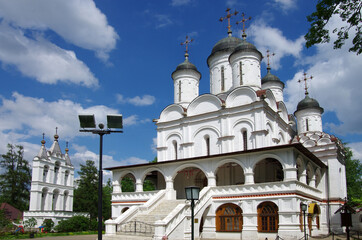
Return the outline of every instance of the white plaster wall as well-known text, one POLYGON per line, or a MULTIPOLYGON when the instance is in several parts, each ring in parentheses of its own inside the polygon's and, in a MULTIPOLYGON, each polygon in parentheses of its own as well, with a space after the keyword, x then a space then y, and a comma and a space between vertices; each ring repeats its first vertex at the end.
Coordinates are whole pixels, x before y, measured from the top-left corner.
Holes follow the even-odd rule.
POLYGON ((186 104, 189 103, 195 98, 199 95, 199 86, 200 74, 192 70, 181 70, 173 74, 174 80, 174 103, 186 104), (181 102, 179 98, 179 97, 180 83, 181 85, 181 102))
POLYGON ((296 111, 295 115, 297 119, 297 124, 298 134, 304 133, 307 132, 306 119, 308 119, 309 132, 317 131, 322 132, 323 132, 322 123, 321 113, 319 109, 302 109, 304 110, 296 111))
POLYGON ((210 61, 210 67, 209 65, 210 73, 210 93, 215 94, 215 95, 220 93, 229 91, 233 88, 232 75, 232 70, 228 60, 228 58, 231 52, 223 52, 221 53, 216 53, 210 61), (225 83, 224 87, 224 91, 222 91, 221 86, 221 69, 222 65, 224 68, 224 79, 225 83))

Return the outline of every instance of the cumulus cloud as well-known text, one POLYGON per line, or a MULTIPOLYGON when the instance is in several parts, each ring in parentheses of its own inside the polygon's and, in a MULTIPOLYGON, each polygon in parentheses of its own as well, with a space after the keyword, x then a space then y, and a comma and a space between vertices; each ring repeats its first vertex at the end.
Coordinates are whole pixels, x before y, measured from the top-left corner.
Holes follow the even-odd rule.
POLYGON ((277 5, 281 7, 281 8, 284 12, 288 10, 290 10, 296 8, 296 6, 297 0, 274 0, 274 1, 277 5))
POLYGON ((67 41, 79 47, 94 51, 104 58, 106 58, 108 52, 115 48, 116 42, 119 37, 112 26, 108 25, 106 17, 96 6, 93 0, 74 0, 70 1, 56 0, 51 1, 43 0, 16 0, 12 1, 0 1, 0 16, 6 21, 11 23, 11 25, 26 29, 44 31, 51 29, 67 41))
POLYGON ((123 103, 121 104, 129 103, 136 106, 145 106, 152 105, 155 101, 155 97, 150 95, 145 95, 141 97, 140 96, 136 96, 132 98, 126 98, 122 95, 121 94, 117 94, 116 96, 118 104, 119 103, 123 103))
POLYGON ((362 161, 362 142, 353 142, 355 143, 351 143, 347 144, 347 147, 350 147, 353 153, 353 155, 352 159, 358 159, 361 163, 362 161))
MULTIPOLYGON (((32 136, 40 136, 43 132, 48 136, 52 135, 55 131, 55 127, 58 127, 58 132, 62 139, 70 139, 80 135, 79 131, 79 125, 78 114, 94 114, 96 118, 96 122, 106 122, 106 116, 109 114, 119 114, 118 110, 101 105, 97 105, 86 108, 80 104, 69 100, 61 100, 49 102, 41 98, 30 97, 14 92, 9 99, 1 97, 0 114, 0 141, 4 143, 11 143, 25 145, 25 141, 32 136)), ((124 126, 140 124, 151 121, 148 119, 140 119, 135 114, 124 118, 124 126)), ((0 152, 6 152, 6 146, 0 145, 0 152)), ((29 145, 29 149, 39 149, 35 146, 29 145)), ((35 155, 33 151, 30 159, 35 155)))
POLYGON ((180 6, 189 4, 191 1, 192 0, 172 0, 171 3, 172 6, 180 6))
POLYGON ((40 82, 50 84, 55 84, 59 81, 65 82, 69 82, 89 87, 94 86, 98 86, 98 81, 93 75, 87 66, 82 61, 78 60, 74 52, 62 49, 48 41, 39 35, 32 39, 25 36, 23 30, 13 28, 4 23, 0 23, 0 60, 6 65, 14 65, 25 76, 34 78, 40 82))
MULTIPOLYGON (((325 123, 326 130, 332 131, 333 133, 341 135, 350 134, 362 134, 362 113, 360 109, 362 102, 360 91, 362 87, 362 83, 359 79, 362 74, 362 59, 354 53, 347 51, 352 44, 350 39, 343 48, 336 50, 332 48, 333 43, 320 44, 316 46, 317 53, 305 60, 305 67, 304 71, 313 76, 313 80, 309 84, 309 90, 311 97, 315 98, 326 111, 334 112, 340 123, 325 123)), ((285 92, 288 97, 287 105, 289 109, 303 98, 300 97, 301 90, 297 81, 302 78, 302 71, 299 71, 291 80, 287 81, 285 92)), ((328 28, 333 29, 341 23, 338 18, 331 18, 328 28)))
POLYGON ((263 20, 259 20, 254 22, 249 28, 248 33, 257 47, 260 52, 264 55, 268 49, 273 52, 277 53, 272 59, 272 65, 273 69, 280 69, 280 61, 282 57, 288 56, 292 56, 299 59, 305 42, 303 35, 294 40, 288 39, 284 36, 282 31, 276 28, 271 27, 266 24, 263 20))

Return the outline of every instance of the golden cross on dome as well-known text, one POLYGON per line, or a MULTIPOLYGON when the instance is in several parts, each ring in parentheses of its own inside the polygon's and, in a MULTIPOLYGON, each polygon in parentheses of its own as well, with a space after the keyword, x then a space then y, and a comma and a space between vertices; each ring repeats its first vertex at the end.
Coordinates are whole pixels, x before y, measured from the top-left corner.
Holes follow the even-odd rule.
POLYGON ((66 141, 66 148, 68 148, 68 143, 70 142, 66 141))
POLYGON ((232 33, 231 28, 230 18, 233 16, 237 15, 238 13, 236 10, 234 13, 230 13, 230 10, 232 9, 228 8, 226 9, 227 15, 224 17, 222 17, 218 20, 222 22, 223 20, 228 19, 228 34, 231 34, 232 33))
POLYGON ((275 56, 275 53, 270 54, 269 48, 266 52, 267 52, 267 56, 266 54, 267 58, 267 68, 270 69, 270 57, 275 56))
POLYGON ((54 128, 56 129, 56 134, 57 136, 57 131, 58 127, 54 128))
POLYGON ((45 133, 43 133, 42 135, 43 137, 43 141, 45 137, 45 133))
POLYGON ((189 38, 187 35, 186 38, 185 42, 182 42, 181 45, 185 45, 186 50, 185 51, 185 57, 189 56, 188 55, 188 45, 192 42, 193 42, 194 39, 189 39, 189 38))
POLYGON ((304 78, 297 81, 300 83, 303 81, 304 81, 305 87, 305 95, 308 95, 308 90, 307 81, 308 79, 312 80, 313 78, 313 76, 307 77, 307 73, 302 74, 304 75, 304 78))
POLYGON ((236 22, 236 24, 243 23, 243 32, 242 37, 245 38, 246 36, 245 29, 246 31, 245 22, 252 19, 251 17, 250 17, 246 19, 245 20, 245 15, 246 14, 242 13, 242 20, 238 22, 236 22))

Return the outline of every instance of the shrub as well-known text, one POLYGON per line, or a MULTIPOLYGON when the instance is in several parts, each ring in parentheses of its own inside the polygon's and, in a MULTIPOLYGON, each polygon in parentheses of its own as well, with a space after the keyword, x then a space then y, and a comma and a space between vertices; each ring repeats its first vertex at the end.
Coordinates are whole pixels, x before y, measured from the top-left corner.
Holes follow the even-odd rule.
POLYGON ((29 219, 24 222, 25 229, 26 228, 34 228, 37 223, 37 220, 33 217, 29 219))
POLYGON ((70 218, 69 219, 60 221, 56 227, 54 228, 59 232, 74 232, 85 231, 90 230, 91 226, 90 222, 91 223, 89 218, 82 216, 74 216, 70 218))
POLYGON ((52 219, 45 219, 42 225, 44 226, 44 231, 47 232, 51 232, 51 230, 52 230, 54 226, 54 221, 53 223, 52 219))

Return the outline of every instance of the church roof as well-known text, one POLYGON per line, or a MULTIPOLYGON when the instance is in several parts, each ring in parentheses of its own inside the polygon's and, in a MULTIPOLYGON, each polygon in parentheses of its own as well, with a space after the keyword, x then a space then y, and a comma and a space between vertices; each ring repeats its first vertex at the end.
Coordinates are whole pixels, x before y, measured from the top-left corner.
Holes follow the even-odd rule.
POLYGON ((51 154, 57 153, 55 154, 61 154, 61 151, 58 141, 59 136, 56 133, 54 136, 54 141, 50 149, 51 154))
POLYGON ((219 52, 225 51, 229 51, 232 52, 242 41, 240 38, 234 37, 230 35, 229 36, 218 41, 214 46, 210 55, 207 60, 208 63, 209 61, 209 59, 215 54, 219 52))
POLYGON ((272 74, 271 75, 270 68, 268 68, 267 71, 268 71, 266 76, 263 77, 261 81, 262 84, 269 82, 274 82, 281 83, 283 86, 284 89, 284 83, 276 76, 272 74))
POLYGON ((40 158, 47 158, 46 148, 45 147, 45 142, 44 138, 41 142, 42 144, 41 148, 37 156, 40 158))
POLYGON ((184 62, 183 62, 177 66, 175 71, 171 74, 171 76, 178 71, 183 70, 192 70, 196 72, 201 75, 201 74, 197 69, 197 67, 188 60, 188 55, 186 52, 185 57, 185 58, 184 62))
POLYGON ((261 60, 262 56, 262 55, 252 43, 246 41, 245 37, 236 47, 232 54, 230 56, 237 53, 246 52, 253 52, 259 55, 261 60))
POLYGON ((316 108, 320 110, 322 114, 324 111, 324 109, 320 107, 320 106, 317 100, 314 99, 309 97, 309 95, 307 94, 304 99, 299 102, 297 106, 297 111, 303 110, 305 109, 316 108))

